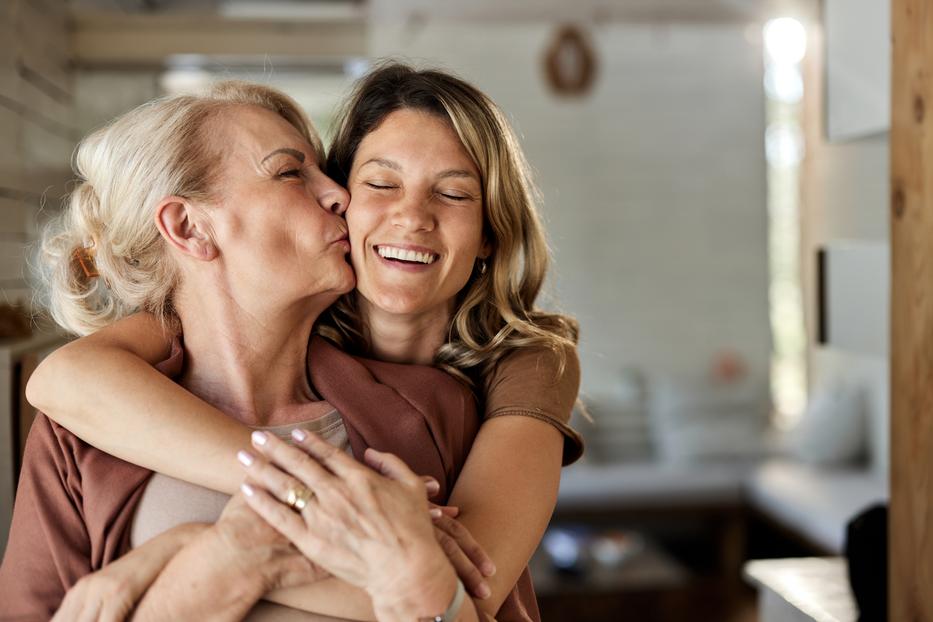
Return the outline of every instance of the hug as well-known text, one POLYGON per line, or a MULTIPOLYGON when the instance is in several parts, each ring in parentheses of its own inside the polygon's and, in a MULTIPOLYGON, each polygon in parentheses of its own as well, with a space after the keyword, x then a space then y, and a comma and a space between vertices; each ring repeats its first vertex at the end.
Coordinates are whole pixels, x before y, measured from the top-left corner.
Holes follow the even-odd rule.
POLYGON ((407 620, 540 620, 527 566, 554 510, 561 467, 581 457, 581 437, 568 424, 580 384, 576 321, 535 307, 548 267, 548 252, 528 165, 504 114, 482 92, 449 74, 388 62, 361 79, 345 106, 327 154, 312 124, 288 95, 262 85, 227 81, 202 95, 176 96, 144 104, 83 139, 74 158, 77 180, 67 206, 42 237, 42 268, 51 315, 64 329, 82 336, 49 356, 30 379, 27 396, 42 412, 30 432, 0 582, 1 619, 278 619, 407 620))

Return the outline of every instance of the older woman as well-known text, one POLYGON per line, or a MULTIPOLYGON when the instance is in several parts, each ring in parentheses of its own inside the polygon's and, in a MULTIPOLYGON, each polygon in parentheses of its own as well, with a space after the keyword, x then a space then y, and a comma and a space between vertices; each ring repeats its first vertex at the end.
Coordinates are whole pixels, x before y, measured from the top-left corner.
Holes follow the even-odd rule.
MULTIPOLYGON (((488 613, 517 619, 538 617, 525 567, 553 508, 562 452, 568 461, 578 455, 577 437, 565 426, 576 391, 576 361, 569 347, 576 333, 568 320, 534 310, 533 305, 545 273, 546 254, 526 170, 514 137, 493 104, 475 89, 447 75, 391 65, 380 69, 362 83, 350 105, 332 151, 329 172, 347 183, 354 197, 347 218, 360 290, 336 307, 323 332, 349 349, 397 362, 438 364, 484 388, 486 417, 462 470, 448 459, 440 472, 441 496, 460 508, 460 520, 494 559, 499 570, 490 580, 490 597, 478 603, 488 613)), ((63 350, 40 370, 30 388, 31 400, 82 436, 114 454, 177 477, 228 492, 235 490, 241 478, 228 468, 228 450, 243 446, 248 430, 156 375, 133 355, 155 362, 167 354, 167 343, 155 339, 144 318, 135 317, 63 350), (57 391, 63 377, 75 380, 68 392, 57 391), (94 391, 80 391, 93 377, 94 391)), ((358 457, 367 444, 397 451, 418 473, 432 472, 410 463, 425 460, 425 451, 399 451, 393 443, 405 444, 412 429, 379 419, 351 426, 350 443, 358 457), (398 433, 378 438, 388 429, 398 433)), ((293 159, 282 173, 301 172, 301 163, 293 159)), ((309 361, 315 389, 315 352, 313 345, 309 361)), ((444 442, 432 427, 429 442, 444 442)), ((452 424, 446 412, 439 419, 452 424)))

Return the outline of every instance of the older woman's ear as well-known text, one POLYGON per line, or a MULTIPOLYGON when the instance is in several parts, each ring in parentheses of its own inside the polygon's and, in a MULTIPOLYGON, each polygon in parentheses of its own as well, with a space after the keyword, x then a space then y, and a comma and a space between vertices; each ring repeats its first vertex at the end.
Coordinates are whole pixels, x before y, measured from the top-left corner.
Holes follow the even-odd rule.
POLYGON ((155 221, 161 235, 171 246, 189 257, 204 261, 210 261, 216 258, 218 254, 218 250, 210 233, 209 225, 203 212, 186 199, 176 196, 169 196, 162 200, 156 208, 155 221))

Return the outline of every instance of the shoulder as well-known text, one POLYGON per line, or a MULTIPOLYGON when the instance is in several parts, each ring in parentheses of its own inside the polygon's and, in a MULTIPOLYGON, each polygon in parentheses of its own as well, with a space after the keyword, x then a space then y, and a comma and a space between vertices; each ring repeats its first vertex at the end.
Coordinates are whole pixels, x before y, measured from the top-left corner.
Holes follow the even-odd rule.
POLYGON ((580 365, 576 347, 567 345, 557 349, 540 346, 518 348, 514 349, 501 358, 484 380, 487 415, 516 403, 543 407, 542 402, 553 405, 555 409, 554 415, 567 421, 580 386, 580 365), (535 395, 539 395, 541 399, 535 399, 535 395))
POLYGON ((517 348, 500 359, 484 380, 485 405, 484 419, 505 416, 521 416, 530 417, 551 424, 565 437, 564 464, 569 464, 579 458, 583 451, 583 442, 580 436, 569 424, 577 399, 580 383, 580 365, 576 347, 567 345, 557 349, 540 346, 517 348))

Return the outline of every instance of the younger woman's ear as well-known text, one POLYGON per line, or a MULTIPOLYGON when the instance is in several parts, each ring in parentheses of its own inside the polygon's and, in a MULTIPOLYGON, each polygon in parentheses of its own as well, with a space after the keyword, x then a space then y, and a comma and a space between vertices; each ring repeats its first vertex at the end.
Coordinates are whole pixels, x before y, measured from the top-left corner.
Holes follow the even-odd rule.
POLYGON ((481 259, 488 259, 492 255, 493 251, 493 244, 490 242, 488 237, 484 234, 482 238, 481 246, 477 257, 481 259))
POLYGON ((195 259, 209 262, 218 256, 218 250, 210 235, 208 224, 202 211, 197 208, 186 199, 176 196, 170 196, 163 199, 156 208, 155 223, 162 237, 172 246, 181 252, 195 259))

